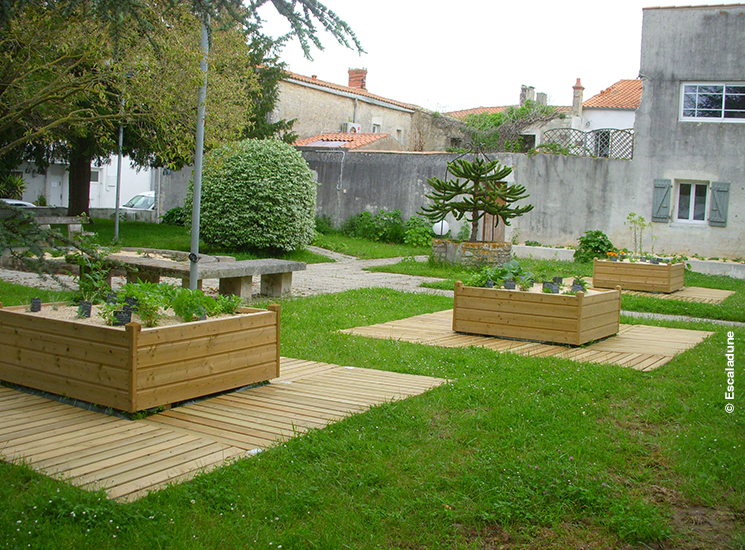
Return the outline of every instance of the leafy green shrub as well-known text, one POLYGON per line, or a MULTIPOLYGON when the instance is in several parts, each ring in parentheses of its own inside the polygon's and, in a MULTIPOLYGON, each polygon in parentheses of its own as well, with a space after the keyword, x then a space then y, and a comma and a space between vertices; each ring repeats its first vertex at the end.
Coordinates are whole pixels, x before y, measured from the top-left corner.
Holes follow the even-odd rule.
POLYGON ((341 230, 344 235, 352 237, 361 238, 377 242, 384 242, 398 244, 404 243, 405 235, 405 228, 401 211, 397 209, 390 212, 381 209, 375 216, 369 212, 363 212, 347 219, 342 226, 341 230))
POLYGON ((315 231, 316 231, 322 234, 329 234, 335 232, 335 228, 331 219, 327 214, 322 216, 316 216, 315 221, 315 231))
MULTIPOLYGON (((309 245, 313 240, 316 199, 316 185, 310 168, 297 150, 291 145, 274 140, 260 140, 251 139, 240 142, 232 142, 213 150, 205 156, 201 204, 201 237, 205 242, 219 248, 236 249, 255 248, 262 249, 273 248, 288 252, 309 245)), ((192 197, 188 194, 186 207, 188 211, 191 207, 192 197)))
POLYGON ((10 174, 0 178, 0 197, 21 200, 24 191, 27 185, 27 183, 22 176, 15 174, 10 174))
POLYGON ((574 258, 574 262, 591 262, 594 258, 598 257, 602 259, 606 258, 608 252, 614 252, 618 250, 601 230, 592 230, 587 232, 579 238, 579 245, 575 251, 574 258))
POLYGON ((404 243, 410 245, 422 247, 430 246, 434 235, 431 224, 426 218, 414 215, 406 222, 405 231, 404 243))
POLYGON ((177 226, 186 226, 187 222, 187 214, 186 210, 182 207, 177 206, 169 210, 160 218, 162 223, 166 225, 177 226))

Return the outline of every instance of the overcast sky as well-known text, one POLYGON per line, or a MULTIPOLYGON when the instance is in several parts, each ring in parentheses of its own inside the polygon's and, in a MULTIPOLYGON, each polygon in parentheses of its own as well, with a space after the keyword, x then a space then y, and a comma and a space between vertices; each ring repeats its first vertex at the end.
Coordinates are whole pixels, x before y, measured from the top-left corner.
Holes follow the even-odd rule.
MULTIPOLYGON (((296 40, 285 47, 283 57, 292 72, 343 85, 348 83, 348 68, 368 68, 367 89, 374 94, 442 112, 485 106, 511 105, 518 102, 521 84, 534 86, 537 92, 546 92, 552 105, 571 105, 572 87, 579 77, 585 89, 583 98, 588 99, 619 80, 638 78, 640 57, 642 8, 653 6, 722 4, 728 1, 674 3, 650 0, 509 0, 320 0, 336 13, 354 30, 367 53, 360 55, 337 45, 329 33, 320 33, 326 50, 313 52, 313 62, 305 60, 296 40)), ((277 15, 266 11, 267 30, 278 34, 277 15)))

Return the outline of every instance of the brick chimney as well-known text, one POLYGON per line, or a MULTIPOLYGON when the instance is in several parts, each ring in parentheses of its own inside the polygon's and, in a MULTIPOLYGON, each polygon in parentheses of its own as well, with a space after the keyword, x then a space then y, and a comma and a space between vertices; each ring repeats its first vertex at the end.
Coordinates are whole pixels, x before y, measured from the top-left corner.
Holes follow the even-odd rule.
POLYGON ((349 75, 349 82, 348 86, 352 88, 358 88, 366 91, 366 82, 367 68, 360 68, 354 69, 350 68, 348 71, 349 75))
POLYGON ((573 87, 573 99, 571 115, 579 117, 582 116, 583 108, 583 95, 584 87, 581 85, 580 78, 577 78, 576 84, 573 87))

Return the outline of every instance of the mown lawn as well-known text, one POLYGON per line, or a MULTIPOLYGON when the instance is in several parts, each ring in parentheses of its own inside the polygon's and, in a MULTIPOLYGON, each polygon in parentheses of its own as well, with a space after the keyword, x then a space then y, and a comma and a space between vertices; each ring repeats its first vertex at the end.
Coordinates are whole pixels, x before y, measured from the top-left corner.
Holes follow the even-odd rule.
MULTIPOLYGON (((745 280, 722 276, 707 275, 686 270, 684 286, 731 290, 736 293, 719 304, 708 304, 656 298, 653 294, 646 296, 622 295, 622 309, 626 310, 674 315, 681 315, 690 317, 745 322, 745 280)), ((407 258, 396 264, 370 267, 370 271, 439 277, 444 280, 425 284, 423 286, 448 290, 452 290, 456 280, 466 281, 474 272, 460 267, 436 264, 430 261, 419 262, 411 258, 407 258)), ((552 260, 517 259, 521 266, 535 275, 536 280, 545 280, 557 275, 567 277, 582 276, 591 282, 592 274, 592 264, 552 260)))
MULTIPOLYGON (((114 244, 114 220, 104 219, 95 219, 94 224, 86 226, 86 230, 95 233, 94 242, 104 246, 113 246, 143 248, 151 248, 181 251, 189 251, 191 245, 190 228, 142 222, 120 222, 119 240, 114 244)), ((228 250, 210 247, 204 243, 200 243, 200 252, 205 254, 234 256, 238 260, 264 258, 268 257, 312 263, 319 263, 333 261, 326 257, 306 250, 300 250, 289 252, 274 250, 228 250)))
MULTIPOLYGON (((99 493, 90 493, 48 478, 22 465, 0 464, 0 545, 10 548, 121 548, 216 549, 220 548, 425 549, 708 548, 745 549, 745 465, 744 392, 737 389, 734 414, 724 412, 726 328, 702 324, 693 326, 716 334, 655 372, 643 373, 620 367, 496 353, 481 349, 446 349, 338 334, 339 329, 382 322, 452 307, 452 299, 376 289, 282 301, 282 355, 320 361, 447 378, 451 382, 415 398, 388 404, 296 438, 273 449, 128 504, 109 502, 99 493)), ((738 365, 742 360, 743 329, 733 329, 738 365)))

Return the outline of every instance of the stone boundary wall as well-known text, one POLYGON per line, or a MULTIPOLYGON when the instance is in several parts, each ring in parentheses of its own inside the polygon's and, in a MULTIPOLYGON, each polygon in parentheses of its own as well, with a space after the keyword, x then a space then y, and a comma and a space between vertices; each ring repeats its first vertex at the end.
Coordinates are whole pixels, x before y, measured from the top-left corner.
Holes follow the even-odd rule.
POLYGON ((432 250, 433 257, 436 262, 473 267, 478 267, 484 265, 495 266, 501 266, 508 262, 512 259, 512 243, 504 242, 459 242, 447 240, 433 239, 432 250))

